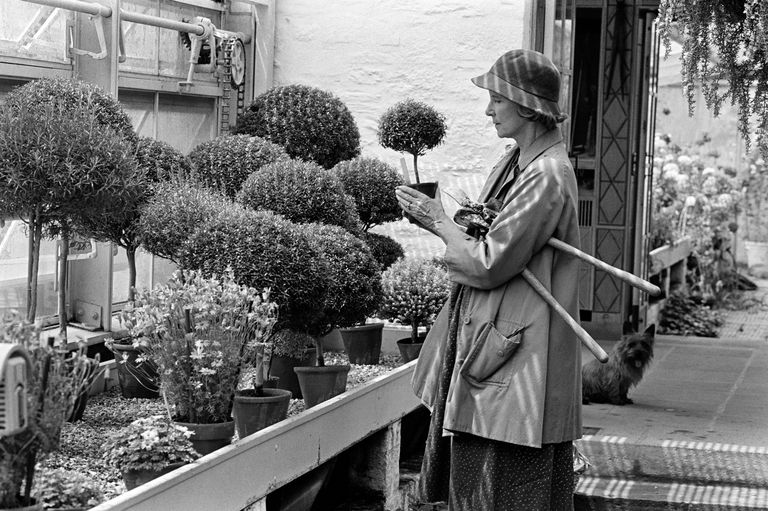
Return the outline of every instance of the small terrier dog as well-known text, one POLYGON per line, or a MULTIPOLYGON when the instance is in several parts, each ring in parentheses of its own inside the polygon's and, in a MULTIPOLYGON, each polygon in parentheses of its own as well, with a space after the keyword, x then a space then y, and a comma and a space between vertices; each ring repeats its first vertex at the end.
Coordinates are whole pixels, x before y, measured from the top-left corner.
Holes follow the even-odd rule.
POLYGON ((641 334, 634 332, 632 328, 625 324, 623 337, 615 346, 609 355, 609 359, 606 363, 602 363, 597 360, 592 360, 582 367, 582 404, 597 403, 608 403, 618 405, 632 404, 634 402, 627 395, 629 389, 639 383, 653 356, 653 347, 655 335, 655 324, 650 326, 641 334))

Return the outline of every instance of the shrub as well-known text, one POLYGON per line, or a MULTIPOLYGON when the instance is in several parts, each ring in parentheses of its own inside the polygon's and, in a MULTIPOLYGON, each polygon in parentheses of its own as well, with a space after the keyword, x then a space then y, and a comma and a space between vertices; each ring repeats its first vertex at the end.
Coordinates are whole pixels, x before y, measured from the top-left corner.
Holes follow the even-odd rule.
POLYGON ((378 263, 382 270, 386 270, 395 262, 404 256, 404 250, 400 243, 388 236, 370 232, 364 232, 362 238, 367 244, 374 258, 378 263))
POLYGON ((264 166, 261 170, 249 176, 237 198, 239 202, 253 209, 269 210, 279 214, 296 223, 309 223, 314 222, 340 226, 352 232, 359 231, 359 220, 353 199, 345 193, 340 181, 333 172, 327 171, 312 163, 295 160, 277 162, 264 166))
POLYGON ((676 292, 669 296, 660 314, 660 319, 659 323, 660 329, 659 333, 684 336, 689 335, 707 337, 718 337, 717 328, 723 325, 723 320, 718 312, 681 292, 676 292))
POLYGON ((212 216, 190 235, 180 259, 183 267, 199 269, 207 275, 223 273, 227 268, 231 268, 238 283, 261 289, 267 287, 271 289, 271 298, 279 305, 279 318, 275 330, 290 328, 305 332, 316 323, 320 314, 327 284, 325 267, 320 254, 310 243, 307 233, 301 227, 272 212, 248 210, 235 204, 212 216))
POLYGON ((272 343, 272 354, 276 356, 281 356, 299 359, 303 358, 307 349, 313 347, 316 339, 306 333, 288 329, 282 329, 274 334, 271 339, 272 343))
POLYGON ((189 176, 192 167, 190 160, 179 151, 169 144, 155 139, 151 137, 139 137, 137 142, 136 159, 138 166, 145 170, 150 181, 156 182, 170 179, 177 176, 189 176))
POLYGON ((359 154, 360 135, 352 114, 341 100, 330 93, 317 88, 303 85, 288 85, 273 88, 255 98, 244 114, 237 121, 236 133, 258 136, 283 146, 291 157, 315 162, 328 170, 339 162, 353 158, 359 154))
POLYGON ((380 311, 383 316, 389 319, 412 327, 411 336, 412 342, 417 342, 419 326, 430 326, 448 297, 450 290, 450 285, 447 272, 431 260, 414 257, 406 257, 394 263, 382 276, 383 299, 380 311))
POLYGON ((195 167, 195 175, 200 182, 207 186, 218 190, 230 197, 234 197, 248 176, 265 165, 276 161, 289 159, 282 147, 259 137, 243 135, 223 136, 201 143, 192 150, 189 156, 195 167))
POLYGON ((417 164, 417 157, 422 155, 442 142, 445 136, 447 128, 445 117, 427 104, 411 99, 406 99, 389 108, 379 119, 378 130, 379 141, 382 146, 400 152, 409 152, 413 157, 416 182, 420 182, 417 164))
POLYGON ((121 471, 137 471, 141 470, 160 471, 174 463, 190 463, 200 456, 194 449, 190 439, 192 431, 183 426, 171 423, 167 418, 159 415, 150 417, 137 419, 130 424, 112 435, 104 446, 103 455, 104 460, 110 465, 121 471))
POLYGON ((394 167, 376 158, 359 157, 354 159, 338 163, 333 169, 340 180, 345 192, 355 200, 356 208, 365 232, 374 226, 400 219, 402 212, 395 194, 395 187, 405 184, 403 179, 394 167))
POLYGON ((104 497, 99 485, 83 474, 72 470, 60 469, 51 469, 43 472, 35 483, 36 489, 37 501, 42 504, 45 509, 56 508, 91 508, 102 502, 104 497))

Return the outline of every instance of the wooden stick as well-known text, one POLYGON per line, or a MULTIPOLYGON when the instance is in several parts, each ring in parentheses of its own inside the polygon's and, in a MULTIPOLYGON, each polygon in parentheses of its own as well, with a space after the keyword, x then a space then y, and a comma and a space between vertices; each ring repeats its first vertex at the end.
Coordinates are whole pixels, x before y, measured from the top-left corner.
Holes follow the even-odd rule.
POLYGON ((400 161, 402 174, 406 185, 410 185, 411 183, 409 175, 409 173, 407 165, 405 158, 400 157, 400 161))
POLYGON ((608 359, 608 355, 580 324, 563 308, 529 269, 525 268, 522 272, 523 277, 544 300, 572 329, 580 340, 600 362, 605 363, 608 359))
POLYGON ((554 238, 550 238, 548 244, 553 247, 567 253, 579 258, 643 291, 653 296, 657 296, 661 294, 660 288, 630 273, 612 266, 560 240, 554 238))

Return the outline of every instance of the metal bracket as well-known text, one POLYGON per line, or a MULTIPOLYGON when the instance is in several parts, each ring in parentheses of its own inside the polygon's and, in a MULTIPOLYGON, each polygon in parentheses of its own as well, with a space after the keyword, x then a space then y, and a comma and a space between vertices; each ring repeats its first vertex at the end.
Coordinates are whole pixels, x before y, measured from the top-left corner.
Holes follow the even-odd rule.
POLYGON ((190 32, 191 48, 188 73, 186 81, 177 82, 183 93, 194 85, 193 80, 195 72, 213 72, 216 66, 217 53, 216 44, 216 28, 210 19, 202 17, 197 17, 191 22, 198 25, 203 28, 203 34, 199 35, 190 32), (205 40, 207 40, 211 51, 210 64, 204 65, 199 65, 198 62, 201 49, 205 40))
POLYGON ((71 54, 91 57, 95 60, 100 60, 106 58, 108 54, 104 29, 104 24, 106 23, 106 19, 101 16, 91 16, 88 17, 93 23, 95 28, 100 47, 100 51, 97 53, 75 47, 74 38, 74 31, 72 26, 69 26, 69 51, 71 54))

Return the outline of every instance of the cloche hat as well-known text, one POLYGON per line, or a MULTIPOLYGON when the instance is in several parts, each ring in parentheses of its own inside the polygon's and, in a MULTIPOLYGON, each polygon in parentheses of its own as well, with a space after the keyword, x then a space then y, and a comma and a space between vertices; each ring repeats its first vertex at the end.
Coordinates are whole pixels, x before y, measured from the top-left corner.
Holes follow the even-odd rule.
POLYGON ((553 116, 560 122, 567 117, 561 113, 558 103, 560 90, 560 73, 551 60, 541 53, 532 50, 518 49, 509 51, 500 57, 486 73, 471 79, 473 83, 479 87, 495 92, 514 102, 534 110, 538 110, 553 116))

